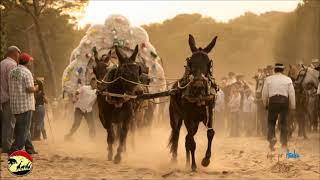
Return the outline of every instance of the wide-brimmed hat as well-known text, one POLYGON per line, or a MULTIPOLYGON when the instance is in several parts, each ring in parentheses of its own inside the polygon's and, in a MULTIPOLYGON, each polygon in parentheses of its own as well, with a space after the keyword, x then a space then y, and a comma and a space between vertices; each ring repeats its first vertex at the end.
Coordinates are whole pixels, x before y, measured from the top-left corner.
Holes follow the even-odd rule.
POLYGON ((281 63, 276 63, 274 68, 281 69, 285 69, 285 66, 281 63))

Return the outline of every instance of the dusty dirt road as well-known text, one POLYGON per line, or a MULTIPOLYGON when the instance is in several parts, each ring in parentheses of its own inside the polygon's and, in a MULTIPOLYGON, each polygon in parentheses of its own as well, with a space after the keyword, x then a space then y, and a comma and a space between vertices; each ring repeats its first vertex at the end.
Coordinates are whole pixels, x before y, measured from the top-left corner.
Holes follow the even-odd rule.
MULTIPOLYGON (((289 142, 289 149, 299 154, 301 158, 293 159, 286 159, 284 150, 277 145, 276 152, 269 153, 267 141, 261 137, 248 137, 230 138, 226 137, 224 133, 217 131, 212 148, 213 154, 210 166, 205 168, 201 166, 201 159, 203 158, 207 144, 205 126, 201 126, 196 136, 197 147, 196 154, 198 168, 197 172, 191 172, 190 166, 185 167, 185 159, 184 140, 186 134, 184 128, 181 132, 180 137, 178 160, 178 164, 174 165, 170 163, 170 157, 167 144, 170 131, 168 126, 155 126, 151 132, 145 131, 138 133, 135 139, 135 144, 128 138, 128 149, 123 158, 121 165, 116 165, 107 160, 106 145, 106 136, 104 130, 99 126, 97 136, 94 141, 90 141, 88 137, 88 131, 85 120, 71 142, 64 141, 63 137, 66 133, 72 124, 61 121, 52 124, 53 133, 47 125, 47 132, 52 137, 46 142, 35 142, 35 146, 41 154, 33 156, 34 160, 32 172, 28 175, 18 179, 39 180, 51 179, 64 180, 79 179, 83 180, 98 179, 184 179, 278 179, 320 179, 320 138, 319 134, 311 134, 308 140, 305 140, 295 137, 289 142)), ((8 180, 17 178, 9 173, 7 169, 7 154, 1 154, 1 179, 8 180)))

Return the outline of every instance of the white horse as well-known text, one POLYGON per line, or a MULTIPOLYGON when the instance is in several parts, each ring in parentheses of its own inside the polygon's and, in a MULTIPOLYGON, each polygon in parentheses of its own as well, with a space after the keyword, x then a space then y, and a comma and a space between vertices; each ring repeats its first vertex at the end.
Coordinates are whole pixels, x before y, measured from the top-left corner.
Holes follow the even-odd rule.
POLYGON ((318 123, 317 110, 315 109, 316 105, 315 94, 317 89, 319 85, 319 75, 320 77, 319 71, 316 70, 312 68, 299 65, 290 65, 289 74, 289 75, 294 81, 295 89, 298 94, 305 94, 301 97, 305 97, 305 99, 299 102, 306 102, 302 105, 303 104, 299 104, 297 105, 303 106, 306 111, 307 117, 309 120, 310 125, 312 126, 314 130, 317 130, 318 123))

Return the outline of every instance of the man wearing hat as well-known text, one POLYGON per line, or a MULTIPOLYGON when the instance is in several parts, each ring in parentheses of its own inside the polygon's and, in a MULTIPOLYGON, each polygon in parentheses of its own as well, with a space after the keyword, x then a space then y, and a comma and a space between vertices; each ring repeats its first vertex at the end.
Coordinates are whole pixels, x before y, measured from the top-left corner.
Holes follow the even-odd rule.
POLYGON ((10 105, 9 97, 9 93, 8 76, 10 71, 17 66, 20 54, 20 50, 18 47, 14 46, 10 46, 7 50, 6 58, 0 62, 1 75, 0 78, 1 83, 0 84, 1 91, 0 98, 0 110, 2 107, 1 122, 1 141, 3 153, 7 153, 10 149, 13 139, 13 135, 14 129, 15 119, 11 112, 10 105))
POLYGON ((38 88, 37 86, 34 86, 34 80, 32 74, 29 69, 31 66, 31 62, 33 59, 31 56, 25 53, 21 53, 19 61, 19 65, 11 70, 9 73, 9 89, 10 105, 12 114, 14 114, 16 119, 15 130, 15 140, 12 145, 9 153, 14 151, 21 150, 25 147, 26 152, 30 154, 36 154, 37 152, 35 151, 31 141, 30 129, 32 116, 32 113, 35 109, 35 105, 34 92, 36 92, 38 88))
POLYGON ((262 99, 265 106, 268 110, 268 136, 267 136, 269 143, 270 150, 274 150, 274 146, 276 143, 275 129, 276 121, 279 115, 280 116, 279 120, 280 128, 281 126, 280 133, 280 141, 283 148, 287 148, 287 119, 286 119, 288 112, 289 108, 294 110, 296 105, 295 102, 295 92, 292 80, 288 77, 283 74, 285 68, 283 64, 277 63, 274 68, 275 74, 270 76, 266 78, 263 88, 262 93, 262 99))
POLYGON ((236 78, 235 77, 235 73, 233 72, 229 72, 228 74, 228 78, 226 84, 228 86, 232 84, 237 82, 236 78))

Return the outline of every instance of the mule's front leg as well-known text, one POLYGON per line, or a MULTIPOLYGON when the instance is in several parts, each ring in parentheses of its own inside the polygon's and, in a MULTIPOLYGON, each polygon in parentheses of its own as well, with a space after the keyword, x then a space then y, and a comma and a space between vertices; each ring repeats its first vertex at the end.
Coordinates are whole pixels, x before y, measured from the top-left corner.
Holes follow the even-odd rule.
POLYGON ((210 164, 211 152, 212 141, 215 134, 215 132, 212 127, 213 121, 213 113, 212 108, 213 110, 213 104, 211 104, 207 107, 207 115, 210 117, 207 117, 207 129, 208 127, 207 133, 208 145, 205 156, 201 162, 202 166, 206 167, 210 164))
POLYGON ((128 131, 128 129, 126 125, 123 125, 120 131, 120 137, 119 141, 120 141, 117 151, 117 153, 114 160, 114 163, 117 164, 121 162, 121 153, 123 152, 125 144, 126 144, 126 139, 128 131))
POLYGON ((190 134, 189 132, 186 138, 186 143, 187 153, 189 149, 189 151, 191 151, 192 164, 191 165, 192 171, 195 171, 197 167, 195 160, 195 153, 196 147, 196 143, 193 136, 195 135, 192 133, 190 134))
POLYGON ((114 130, 112 124, 110 124, 109 126, 108 124, 107 132, 107 136, 108 152, 108 161, 111 161, 113 157, 113 147, 115 136, 114 130))
POLYGON ((206 154, 201 163, 202 165, 202 166, 206 167, 210 164, 211 152, 212 141, 215 133, 216 132, 212 129, 208 129, 207 132, 208 146, 206 152, 206 154))

